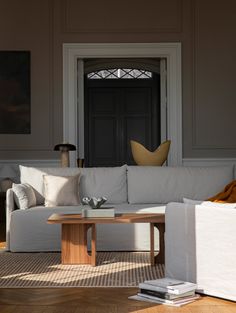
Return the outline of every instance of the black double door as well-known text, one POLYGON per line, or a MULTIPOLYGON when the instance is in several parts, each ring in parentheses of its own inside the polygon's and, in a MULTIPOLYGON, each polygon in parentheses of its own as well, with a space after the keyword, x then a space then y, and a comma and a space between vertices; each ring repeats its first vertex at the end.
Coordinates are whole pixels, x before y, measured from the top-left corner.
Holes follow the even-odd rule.
POLYGON ((158 74, 153 74, 153 78, 147 79, 85 79, 85 166, 89 167, 102 166, 119 166, 125 164, 134 164, 131 151, 130 142, 131 139, 139 142, 152 151, 160 144, 160 78, 158 74))

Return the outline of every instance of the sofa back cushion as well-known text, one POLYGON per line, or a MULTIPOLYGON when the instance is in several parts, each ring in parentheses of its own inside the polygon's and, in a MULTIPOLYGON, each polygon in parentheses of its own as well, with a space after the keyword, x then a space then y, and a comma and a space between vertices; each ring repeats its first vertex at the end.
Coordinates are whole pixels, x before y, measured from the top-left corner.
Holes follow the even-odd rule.
POLYGON ((38 168, 22 166, 20 164, 20 173, 21 183, 27 183, 31 185, 34 189, 36 197, 37 205, 44 203, 44 190, 43 175, 68 176, 72 176, 80 174, 80 178, 79 193, 81 199, 86 196, 90 197, 93 196, 97 197, 102 196, 106 196, 108 199, 107 203, 111 203, 114 204, 119 203, 123 203, 127 202, 127 195, 126 172, 126 166, 119 167, 97 168, 38 168))
POLYGON ((127 172, 128 188, 128 203, 159 203, 178 202, 182 202, 184 197, 186 198, 198 200, 204 200, 214 195, 222 190, 229 182, 233 180, 233 166, 213 167, 160 167, 138 166, 127 166, 128 174, 127 172))
POLYGON ((126 165, 120 167, 88 168, 81 168, 81 178, 80 187, 81 199, 84 197, 93 197, 91 196, 97 197, 104 196, 109 200, 105 203, 119 204, 117 203, 127 203, 127 184, 126 173, 127 169, 126 165))

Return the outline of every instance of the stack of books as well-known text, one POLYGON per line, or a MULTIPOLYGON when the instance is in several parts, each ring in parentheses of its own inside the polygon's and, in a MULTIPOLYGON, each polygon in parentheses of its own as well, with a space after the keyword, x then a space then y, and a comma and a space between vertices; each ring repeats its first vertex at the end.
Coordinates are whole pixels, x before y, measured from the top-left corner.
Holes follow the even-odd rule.
POLYGON ((168 305, 175 306, 181 306, 192 302, 200 297, 199 295, 195 294, 195 292, 197 285, 193 283, 169 278, 163 278, 161 279, 144 281, 144 282, 139 284, 140 291, 135 295, 128 298, 131 299, 151 302, 168 305))

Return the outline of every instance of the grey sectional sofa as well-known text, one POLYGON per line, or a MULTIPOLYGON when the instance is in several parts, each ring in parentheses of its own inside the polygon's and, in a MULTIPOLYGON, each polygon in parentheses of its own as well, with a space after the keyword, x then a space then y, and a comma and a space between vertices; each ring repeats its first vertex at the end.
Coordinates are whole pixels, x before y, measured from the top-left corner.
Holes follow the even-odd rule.
MULTIPOLYGON (((35 190, 37 201, 36 206, 26 210, 18 210, 14 202, 13 190, 9 189, 7 193, 7 244, 8 250, 15 252, 40 251, 60 251, 60 225, 47 225, 47 219, 53 212, 63 212, 73 213, 80 212, 82 206, 76 206, 45 208, 44 203, 44 197, 43 174, 62 176, 69 176, 81 173, 80 190, 80 197, 89 196, 108 196, 108 206, 114 206, 117 212, 142 212, 163 213, 168 202, 182 202, 184 197, 192 199, 203 200, 217 193, 234 178, 234 171, 233 166, 217 167, 164 167, 130 166, 125 165, 121 167, 107 168, 36 168, 20 166, 21 182, 30 184, 35 190)), ((149 250, 149 224, 137 224, 113 225, 99 225, 97 233, 97 249, 101 251, 116 250, 126 250, 130 251, 143 250, 149 250)), ((181 227, 180 223, 176 223, 175 228, 181 227)))

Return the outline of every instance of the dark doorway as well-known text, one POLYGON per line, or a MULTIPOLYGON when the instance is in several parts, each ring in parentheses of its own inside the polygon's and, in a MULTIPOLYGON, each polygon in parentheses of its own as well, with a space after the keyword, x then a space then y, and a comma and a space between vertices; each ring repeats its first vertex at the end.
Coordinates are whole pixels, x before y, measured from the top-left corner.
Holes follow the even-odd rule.
POLYGON ((154 150, 160 143, 160 75, 156 73, 151 73, 150 77, 140 77, 143 79, 134 78, 127 76, 120 79, 113 77, 107 77, 112 79, 91 79, 92 74, 85 76, 85 167, 106 166, 119 166, 123 164, 134 164, 131 151, 130 144, 131 139, 135 140, 141 143, 150 150, 154 150))

